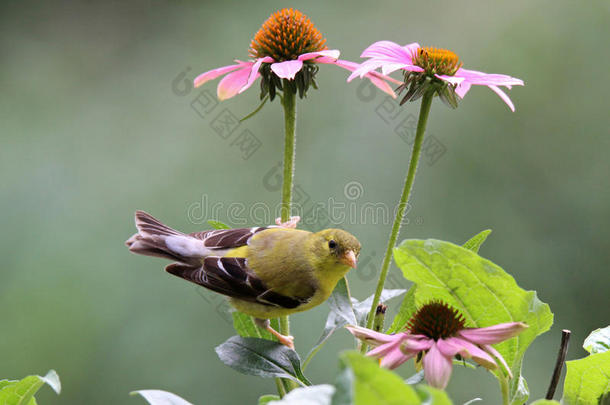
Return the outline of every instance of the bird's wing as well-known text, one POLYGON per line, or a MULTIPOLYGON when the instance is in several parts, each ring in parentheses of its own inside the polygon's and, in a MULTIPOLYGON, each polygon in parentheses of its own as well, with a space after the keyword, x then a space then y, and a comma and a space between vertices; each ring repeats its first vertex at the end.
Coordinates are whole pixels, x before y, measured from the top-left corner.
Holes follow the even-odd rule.
POLYGON ((253 227, 251 228, 246 228, 226 229, 198 232, 189 234, 189 236, 202 240, 204 242, 204 246, 213 249, 225 249, 234 248, 246 245, 249 239, 255 234, 269 228, 267 227, 253 227))
POLYGON ((247 266, 245 258, 211 256, 205 258, 202 266, 196 267, 175 263, 167 266, 166 271, 177 276, 205 287, 221 294, 242 300, 270 306, 290 309, 295 308, 309 301, 312 297, 290 297, 275 292, 266 287, 264 282, 251 270, 247 266))

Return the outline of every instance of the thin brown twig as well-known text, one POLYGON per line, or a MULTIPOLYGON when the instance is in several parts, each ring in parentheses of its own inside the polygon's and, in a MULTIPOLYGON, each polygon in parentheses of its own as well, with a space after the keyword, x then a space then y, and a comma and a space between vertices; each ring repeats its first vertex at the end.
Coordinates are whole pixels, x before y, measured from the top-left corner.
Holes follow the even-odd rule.
POLYGON ((565 360, 568 348, 569 338, 570 340, 571 331, 564 329, 562 332, 562 337, 560 347, 551 381, 550 385, 547 392, 546 397, 547 400, 552 400, 555 393, 556 388, 558 384, 565 360))

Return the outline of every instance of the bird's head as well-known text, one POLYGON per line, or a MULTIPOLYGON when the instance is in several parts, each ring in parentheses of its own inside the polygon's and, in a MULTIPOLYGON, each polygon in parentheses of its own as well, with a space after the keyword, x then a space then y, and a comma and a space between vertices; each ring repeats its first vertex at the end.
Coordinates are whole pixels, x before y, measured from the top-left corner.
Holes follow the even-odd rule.
POLYGON ((326 229, 315 234, 320 237, 317 248, 321 250, 322 257, 326 257, 327 259, 335 264, 340 264, 348 266, 352 268, 356 268, 357 260, 361 247, 360 242, 352 234, 340 229, 326 229))

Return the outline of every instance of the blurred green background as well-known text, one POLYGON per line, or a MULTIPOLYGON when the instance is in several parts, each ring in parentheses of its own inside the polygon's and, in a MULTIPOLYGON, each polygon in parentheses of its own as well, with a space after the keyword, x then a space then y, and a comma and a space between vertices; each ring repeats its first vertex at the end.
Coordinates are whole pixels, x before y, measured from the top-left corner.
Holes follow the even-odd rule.
MULTIPOLYGON (((308 15, 345 59, 358 61, 361 50, 380 39, 450 48, 460 55, 467 68, 521 77, 527 85, 509 91, 518 111, 512 113, 488 88, 474 87, 456 111, 434 101, 428 129, 446 151, 437 160, 422 158, 407 224, 399 238, 437 238, 461 243, 482 229, 494 229, 480 253, 508 270, 525 289, 535 289, 555 314, 555 327, 532 344, 523 368, 534 398, 543 396, 550 378, 562 327, 574 331, 569 358, 584 356, 580 345, 590 330, 609 324, 610 204, 608 94, 609 2, 534 1, 402 2, 354 1, 306 3, 214 1, 204 2, 135 1, 77 2, 3 2, 0 11, 0 103, 1 277, 0 378, 15 378, 56 368, 64 385, 59 398, 47 389, 38 396, 41 404, 115 404, 144 402, 127 396, 132 389, 157 388, 175 392, 198 404, 254 404, 260 394, 274 392, 274 381, 243 376, 219 363, 213 348, 233 334, 221 299, 165 273, 163 260, 132 256, 122 244, 134 231, 133 210, 144 209, 183 231, 201 230, 210 212, 192 216, 201 204, 223 206, 216 219, 240 225, 229 209, 231 203, 275 205, 280 199, 268 177, 281 157, 283 137, 280 105, 274 101, 225 140, 212 129, 213 115, 199 116, 190 104, 202 94, 183 86, 198 73, 247 57, 248 42, 264 20, 276 9, 295 5, 308 15), (250 130, 262 144, 247 160, 234 140, 242 129, 250 130)), ((385 98, 356 82, 344 83, 348 73, 334 66, 322 66, 318 78, 320 88, 299 104, 296 184, 311 203, 332 201, 358 207, 366 203, 396 204, 411 148, 378 113, 385 98), (345 194, 350 183, 359 194, 345 194)), ((354 295, 362 299, 374 291, 373 266, 379 266, 390 224, 346 219, 340 226, 358 235, 371 262, 349 276, 354 295)), ((484 371, 457 368, 448 389, 457 405, 480 395, 486 404, 500 401, 495 379, 484 371)), ((323 349, 307 371, 315 384, 333 380, 337 370, 336 352, 353 344, 344 330, 323 349)), ((299 352, 304 356, 320 334, 328 309, 326 305, 291 318, 299 352)), ((257 85, 249 91, 216 107, 242 118, 257 106, 257 85)), ((394 266, 390 287, 407 286, 394 266)), ((418 113, 418 103, 408 103, 400 117, 418 113)), ((261 225, 259 217, 245 218, 251 225, 261 225)), ((203 88, 214 95, 216 82, 203 88)), ((402 368, 403 375, 412 373, 412 365, 402 368)))

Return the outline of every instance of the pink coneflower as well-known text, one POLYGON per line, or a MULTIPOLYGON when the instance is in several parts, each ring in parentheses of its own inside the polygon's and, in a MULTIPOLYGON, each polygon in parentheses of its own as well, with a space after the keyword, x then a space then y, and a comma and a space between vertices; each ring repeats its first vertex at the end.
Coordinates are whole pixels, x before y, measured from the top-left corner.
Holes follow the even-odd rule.
MULTIPOLYGON (((222 100, 230 98, 245 91, 261 76, 263 77, 261 84, 261 99, 268 95, 272 101, 275 96, 276 89, 283 90, 282 79, 288 79, 290 85, 295 87, 302 99, 310 86, 316 87, 315 76, 318 70, 317 64, 333 64, 351 71, 355 70, 359 65, 353 62, 339 59, 340 50, 330 50, 325 46, 326 41, 307 16, 297 10, 283 9, 271 15, 263 24, 251 42, 249 54, 252 60, 247 62, 236 60, 236 64, 225 66, 200 74, 194 81, 194 86, 198 87, 210 80, 226 75, 220 82, 217 89, 218 98, 222 100)), ((395 79, 388 78, 376 72, 362 74, 370 79, 381 90, 395 97, 395 93, 386 80, 398 83, 395 79)))
POLYGON ((453 108, 457 107, 457 100, 453 94, 457 94, 462 99, 473 85, 483 85, 488 87, 493 91, 514 111, 514 105, 508 96, 497 86, 504 86, 509 89, 514 85, 523 85, 523 80, 500 74, 489 74, 477 71, 464 69, 457 55, 449 50, 427 47, 421 47, 417 42, 402 46, 390 41, 379 41, 366 48, 360 57, 370 58, 363 63, 349 76, 348 81, 353 80, 356 76, 362 77, 380 68, 382 73, 386 75, 400 69, 405 70, 405 80, 403 84, 397 91, 408 89, 407 94, 400 103, 419 98, 431 86, 435 86, 437 93, 442 100, 453 108))
POLYGON ((381 366, 393 369, 410 359, 416 357, 418 361, 422 359, 425 378, 429 385, 442 389, 447 386, 452 370, 452 361, 453 357, 471 359, 488 369, 497 369, 499 361, 508 375, 512 378, 510 369, 499 352, 491 346, 515 336, 524 330, 529 326, 519 322, 505 323, 483 328, 465 328, 465 320, 457 310, 442 302, 432 302, 422 306, 408 323, 406 332, 389 335, 358 326, 347 326, 348 330, 356 337, 375 347, 367 355, 381 359, 381 366))

